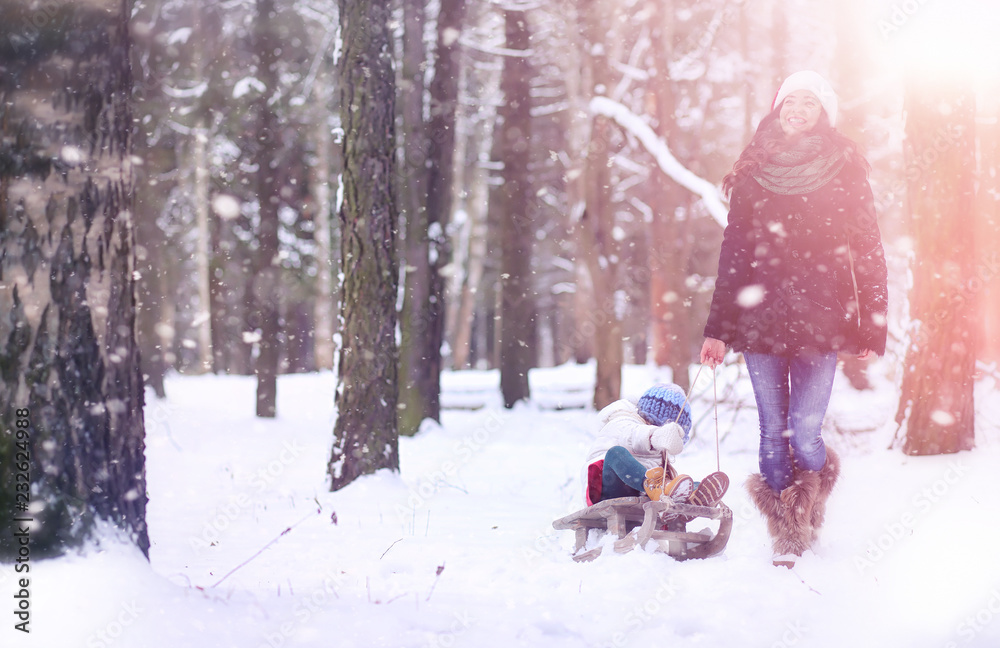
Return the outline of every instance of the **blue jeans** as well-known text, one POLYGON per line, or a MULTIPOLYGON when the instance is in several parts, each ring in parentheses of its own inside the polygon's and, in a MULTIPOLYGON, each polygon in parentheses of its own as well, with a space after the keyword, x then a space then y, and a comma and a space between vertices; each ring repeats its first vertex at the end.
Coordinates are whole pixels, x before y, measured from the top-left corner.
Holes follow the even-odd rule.
POLYGON ((601 501, 614 498, 635 496, 642 492, 646 469, 627 449, 621 446, 614 446, 606 452, 602 472, 602 482, 601 501))
POLYGON ((793 479, 793 462, 800 469, 818 471, 824 466, 826 459, 826 448, 821 436, 822 423, 830 400, 837 363, 837 353, 802 353, 791 356, 784 356, 743 352, 751 380, 759 414, 761 436, 759 459, 761 474, 772 489, 779 492, 790 485, 793 479))

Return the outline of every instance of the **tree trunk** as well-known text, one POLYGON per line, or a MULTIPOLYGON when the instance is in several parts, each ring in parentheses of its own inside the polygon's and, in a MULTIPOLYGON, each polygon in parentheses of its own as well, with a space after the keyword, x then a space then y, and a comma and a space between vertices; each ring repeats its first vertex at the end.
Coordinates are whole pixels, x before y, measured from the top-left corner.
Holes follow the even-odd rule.
POLYGON ((313 343, 316 369, 332 370, 335 350, 334 337, 334 305, 331 218, 333 203, 331 196, 332 170, 332 148, 331 127, 328 120, 330 97, 328 76, 325 70, 316 75, 315 90, 318 106, 315 129, 316 137, 316 164, 311 170, 315 209, 314 213, 317 275, 313 315, 314 319, 314 336, 313 343))
POLYGON ((896 421, 907 429, 903 451, 910 455, 945 454, 974 447, 974 420, 973 397, 975 361, 977 266, 982 265, 975 247, 974 181, 975 159, 975 101, 971 90, 942 84, 910 82, 905 98, 908 169, 918 170, 907 178, 914 241, 913 284, 910 294, 910 316, 916 327, 911 334, 896 421))
POLYGON ((398 285, 395 230, 398 216, 395 203, 394 151, 395 83, 392 58, 391 8, 378 0, 341 0, 340 19, 343 46, 338 64, 341 82, 341 117, 344 130, 343 202, 340 208, 343 339, 338 361, 339 381, 336 397, 337 418, 330 462, 331 491, 339 489, 360 476, 384 468, 398 470, 397 392, 396 299, 398 285))
POLYGON ((1000 361, 1000 204, 1000 99, 994 96, 989 104, 979 106, 981 115, 978 121, 979 162, 977 208, 978 217, 976 239, 986 256, 977 268, 977 275, 981 312, 977 351, 977 359, 983 363, 994 364, 1000 361))
MULTIPOLYGON (((471 125, 468 132, 457 141, 455 152, 456 176, 461 176, 462 192, 458 194, 459 207, 467 216, 461 232, 454 237, 460 241, 462 246, 456 250, 454 264, 462 268, 453 274, 450 293, 453 297, 447 304, 446 331, 450 334, 449 346, 451 350, 450 365, 454 370, 471 367, 474 342, 474 324, 481 319, 484 307, 483 292, 488 250, 490 189, 489 184, 490 173, 482 161, 492 159, 496 113, 480 106, 468 107, 463 119, 471 125)), ((489 93, 494 85, 493 77, 500 77, 495 72, 471 64, 463 68, 462 86, 477 88, 477 94, 489 93)), ((475 24, 470 24, 469 29, 475 29, 475 24)))
POLYGON ((211 264, 211 238, 209 225, 210 205, 209 172, 207 156, 208 134, 206 119, 203 115, 198 118, 192 137, 193 154, 194 194, 197 234, 195 254, 198 297, 198 312, 193 324, 197 331, 199 372, 209 372, 213 370, 213 366, 210 270, 211 264))
POLYGON ((477 301, 483 281, 488 250, 488 231, 487 216, 489 200, 488 174, 479 161, 489 154, 493 138, 492 121, 483 120, 477 128, 476 137, 470 137, 469 144, 473 146, 474 156, 468 161, 466 210, 468 222, 466 261, 462 279, 457 291, 458 297, 457 303, 449 306, 448 330, 452 332, 452 369, 462 369, 470 367, 473 328, 477 301))
MULTIPOLYGON (((774 77, 773 87, 778 88, 790 72, 788 68, 788 42, 789 38, 788 11, 786 0, 775 0, 772 9, 771 30, 770 34, 772 47, 772 65, 774 77)), ((770 112, 770 104, 766 110, 770 112)))
POLYGON ((158 398, 166 398, 164 379, 169 366, 172 337, 172 321, 165 322, 165 313, 171 310, 169 267, 163 251, 164 232, 156 225, 174 183, 161 180, 159 176, 176 168, 177 161, 173 146, 145 146, 146 138, 140 133, 135 147, 144 146, 135 153, 144 160, 144 164, 136 170, 134 211, 136 226, 136 266, 139 276, 137 283, 137 339, 140 345, 141 366, 145 384, 151 388, 158 398))
MULTIPOLYGON (((532 264, 532 243, 535 233, 530 212, 531 188, 529 173, 531 131, 530 62, 526 56, 509 55, 504 57, 501 84, 504 100, 499 109, 502 123, 500 136, 503 167, 501 241, 501 336, 500 381, 505 407, 510 408, 519 400, 530 398, 528 372, 533 365, 535 348, 535 305, 532 264)), ((505 10, 506 48, 515 52, 526 51, 530 48, 530 36, 525 11, 505 10)))
POLYGON ((438 418, 430 409, 432 394, 438 388, 433 372, 430 330, 428 326, 431 283, 431 265, 429 255, 427 195, 427 169, 428 141, 424 120, 424 66, 426 59, 424 42, 425 0, 403 0, 404 22, 401 101, 401 113, 403 157, 399 190, 405 237, 402 244, 405 263, 403 275, 404 287, 402 309, 400 315, 400 359, 399 434, 411 436, 417 432, 422 421, 427 417, 438 418))
POLYGON ((81 543, 92 531, 94 518, 108 519, 127 532, 144 553, 148 552, 144 455, 143 390, 135 331, 135 272, 131 156, 129 3, 119 0, 83 3, 51 1, 32 9, 28 3, 5 4, 0 17, 12 32, 0 40, 0 56, 6 65, 0 87, 2 111, 0 161, 0 405, 0 507, 0 560, 56 554, 81 543), (31 544, 18 547, 15 534, 27 526, 31 544))
MULTIPOLYGON (((607 117, 596 115, 593 120, 586 156, 585 184, 586 208, 577 226, 582 256, 585 260, 593 290, 593 303, 577 324, 580 330, 593 329, 596 363, 594 407, 600 409, 621 397, 623 353, 622 329, 616 301, 620 278, 621 246, 614 234, 615 212, 612 204, 609 167, 612 123, 607 117)), ((616 21, 607 18, 601 4, 587 4, 583 13, 591 80, 590 91, 596 94, 595 89, 611 87, 611 77, 606 49, 594 45, 605 42, 610 26, 616 21)))
MULTIPOLYGON (((688 370, 691 360, 691 344, 692 296, 686 282, 690 246, 686 244, 686 231, 676 214, 689 212, 691 201, 689 192, 670 179, 657 167, 653 172, 654 195, 652 202, 654 215, 649 238, 656 245, 650 245, 649 260, 654 359, 657 366, 671 366, 674 382, 686 391, 690 388, 688 370)), ((678 151, 675 117, 676 104, 672 79, 669 74, 673 37, 673 4, 650 3, 653 42, 652 57, 655 74, 650 82, 653 93, 657 135, 674 151, 678 151)))
POLYGON ((274 417, 276 413, 276 384, 280 351, 280 294, 279 290, 280 272, 278 249, 279 166, 275 155, 280 144, 278 119, 270 102, 277 90, 276 50, 279 46, 273 26, 274 0, 257 0, 257 12, 255 30, 255 46, 258 64, 257 78, 267 87, 256 103, 258 123, 256 164, 257 196, 259 208, 258 244, 253 292, 258 327, 260 331, 259 352, 255 365, 257 379, 256 412, 257 417, 274 417))
POLYGON ((463 0, 441 0, 438 18, 435 71, 430 86, 429 158, 427 185, 427 214, 430 269, 429 276, 429 292, 425 316, 427 331, 426 347, 425 402, 425 416, 440 421, 440 377, 442 366, 441 349, 444 342, 446 276, 442 272, 451 259, 449 227, 451 218, 453 190, 455 137, 460 59, 459 36, 463 27, 467 2, 463 0))

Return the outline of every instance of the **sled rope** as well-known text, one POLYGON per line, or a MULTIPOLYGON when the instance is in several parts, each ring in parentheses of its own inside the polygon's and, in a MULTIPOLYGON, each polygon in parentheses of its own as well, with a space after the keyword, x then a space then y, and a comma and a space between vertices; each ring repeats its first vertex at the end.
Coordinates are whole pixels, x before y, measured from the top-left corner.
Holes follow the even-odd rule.
POLYGON ((721 472, 720 445, 720 440, 718 420, 717 378, 717 374, 714 366, 713 369, 713 405, 715 424, 715 435, 717 459, 717 471, 721 472))
MULTIPOLYGON (((720 443, 720 437, 718 421, 717 375, 715 368, 713 366, 713 408, 715 424, 715 432, 717 463, 717 470, 721 472, 720 443)), ((689 403, 690 398, 704 365, 702 363, 699 367, 686 395, 683 403, 674 422, 678 423, 680 418, 683 413, 683 406, 689 403)), ((666 454, 664 453, 664 472, 666 475, 667 459, 666 454)))

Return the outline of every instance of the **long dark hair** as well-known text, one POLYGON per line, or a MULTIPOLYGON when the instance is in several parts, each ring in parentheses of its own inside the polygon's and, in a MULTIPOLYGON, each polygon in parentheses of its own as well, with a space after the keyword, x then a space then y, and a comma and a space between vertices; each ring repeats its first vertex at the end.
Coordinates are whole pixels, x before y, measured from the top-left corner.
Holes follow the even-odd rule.
MULTIPOLYGON (((723 180, 722 186, 724 195, 730 196, 734 188, 741 184, 761 167, 774 154, 787 148, 788 142, 778 122, 781 105, 779 104, 761 120, 750 142, 736 161, 732 170, 723 180)), ((830 147, 844 151, 847 161, 862 168, 867 176, 870 171, 870 165, 856 143, 831 126, 825 112, 810 134, 821 136, 824 140, 824 149, 830 147)))

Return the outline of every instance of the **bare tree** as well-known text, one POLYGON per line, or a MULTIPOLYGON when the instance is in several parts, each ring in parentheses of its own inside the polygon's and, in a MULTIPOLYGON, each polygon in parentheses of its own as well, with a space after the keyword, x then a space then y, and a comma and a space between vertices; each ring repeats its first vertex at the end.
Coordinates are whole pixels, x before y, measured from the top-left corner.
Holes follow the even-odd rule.
POLYGON ((255 363, 255 373, 257 377, 256 414, 260 417, 274 417, 276 413, 276 383, 280 350, 280 266, 278 260, 279 165, 275 155, 279 148, 278 119, 270 102, 277 91, 277 49, 279 45, 272 22, 275 10, 274 0, 258 0, 254 39, 257 62, 257 77, 266 88, 256 100, 258 127, 256 140, 257 198, 259 206, 258 243, 253 290, 257 326, 260 330, 259 353, 255 363))
POLYGON ((405 261, 403 277, 404 287, 402 308, 400 314, 400 361, 399 428, 402 435, 413 435, 418 431, 421 421, 428 416, 436 417, 430 406, 432 395, 438 387, 433 374, 431 335, 428 316, 431 285, 431 265, 428 234, 427 194, 429 141, 424 115, 426 48, 424 42, 425 0, 403 0, 404 23, 400 96, 402 155, 400 191, 400 209, 403 220, 402 256, 405 261))
POLYGON ((0 518, 0 560, 16 556, 15 532, 28 528, 32 553, 53 554, 78 544, 91 532, 94 518, 104 518, 124 529, 144 552, 148 552, 144 451, 143 390, 135 331, 135 257, 132 216, 129 3, 122 0, 88 2, 4 3, 0 17, 9 30, 0 43, 2 111, 0 161, 0 444, 0 508, 19 515, 0 518))
POLYGON ((329 119, 331 86, 326 69, 326 56, 323 56, 323 62, 315 80, 315 164, 311 166, 310 188, 313 193, 317 273, 313 311, 315 327, 313 344, 316 369, 333 369, 336 349, 333 339, 335 325, 333 232, 330 224, 334 206, 332 191, 334 160, 333 144, 329 119))
POLYGON ((982 97, 979 103, 980 117, 977 122, 979 154, 978 190, 976 211, 979 216, 977 223, 976 241, 986 253, 985 261, 977 269, 977 276, 983 282, 979 295, 982 312, 977 348, 977 359, 985 363, 995 363, 1000 361, 1000 98, 994 96, 992 100, 982 97))
POLYGON ((338 359, 339 381, 336 397, 337 418, 329 467, 332 491, 345 486, 359 476, 384 468, 398 470, 396 303, 398 285, 395 230, 398 216, 395 200, 395 77, 393 69, 389 5, 379 0, 342 0, 340 7, 342 50, 338 63, 341 82, 341 116, 344 133, 343 202, 340 208, 343 340, 338 359))
POLYGON ((501 85, 504 99, 499 111, 501 119, 500 148, 503 167, 503 184, 500 191, 501 235, 501 339, 500 372, 501 390, 506 408, 512 407, 517 401, 530 397, 528 371, 534 365, 536 301, 534 297, 532 262, 532 243, 535 237, 535 226, 531 217, 530 192, 531 94, 530 90, 531 66, 527 55, 530 45, 530 34, 526 12, 508 9, 504 11, 507 54, 504 58, 501 85))
POLYGON ((165 50, 162 40, 156 38, 152 26, 157 21, 160 7, 147 5, 135 9, 131 23, 133 30, 133 102, 137 126, 133 143, 134 154, 144 162, 135 169, 133 214, 135 219, 137 286, 137 336, 145 384, 152 388, 158 398, 166 398, 165 376, 172 363, 173 322, 169 315, 174 303, 168 296, 173 285, 174 268, 167 261, 170 257, 163 232, 157 222, 169 200, 176 183, 172 176, 180 165, 176 149, 175 132, 164 124, 167 112, 164 108, 167 103, 157 82, 168 60, 174 62, 165 50))
POLYGON ((427 132, 429 139, 427 190, 428 251, 430 260, 429 291, 426 313, 427 323, 426 358, 425 417, 440 419, 440 376, 442 368, 441 348, 444 342, 444 329, 446 317, 445 299, 446 279, 444 269, 452 259, 449 232, 453 200, 454 158, 458 89, 460 73, 459 38, 464 24, 467 1, 463 0, 441 0, 438 20, 434 75, 429 88, 430 98, 430 119, 427 132))
POLYGON ((950 453, 973 448, 975 438, 973 398, 977 325, 976 292, 971 289, 977 278, 978 256, 989 252, 975 248, 975 102, 973 92, 957 84, 910 80, 905 99, 909 168, 923 170, 910 175, 908 185, 914 251, 912 267, 913 283, 909 298, 913 327, 906 359, 896 423, 905 427, 904 453, 915 455, 950 453))
MULTIPOLYGON (((674 382, 687 391, 689 385, 688 367, 691 361, 690 339, 693 320, 690 290, 687 286, 687 268, 690 246, 685 244, 683 226, 676 213, 691 206, 690 194, 659 170, 654 168, 651 186, 655 195, 650 196, 653 213, 648 239, 657 243, 649 247, 648 264, 650 275, 649 285, 653 335, 652 342, 654 360, 657 365, 671 366, 674 382)), ((670 72, 670 61, 673 54, 674 3, 649 2, 652 70, 650 85, 657 135, 676 150, 678 131, 675 118, 676 104, 674 85, 670 72)))
MULTIPOLYGON (((593 116, 586 152, 586 167, 580 178, 584 185, 581 194, 586 206, 576 227, 581 255, 584 259, 593 291, 593 303, 582 311, 583 318, 576 326, 592 327, 594 331, 594 351, 597 363, 594 402, 595 407, 599 409, 620 397, 624 357, 622 323, 615 296, 621 287, 621 237, 616 235, 610 164, 614 125, 611 119, 599 114, 593 116)), ((609 50, 617 21, 616 10, 601 2, 585 2, 581 14, 584 48, 588 55, 585 68, 589 71, 583 95, 588 97, 606 90, 613 83, 611 68, 614 52, 609 50)))

